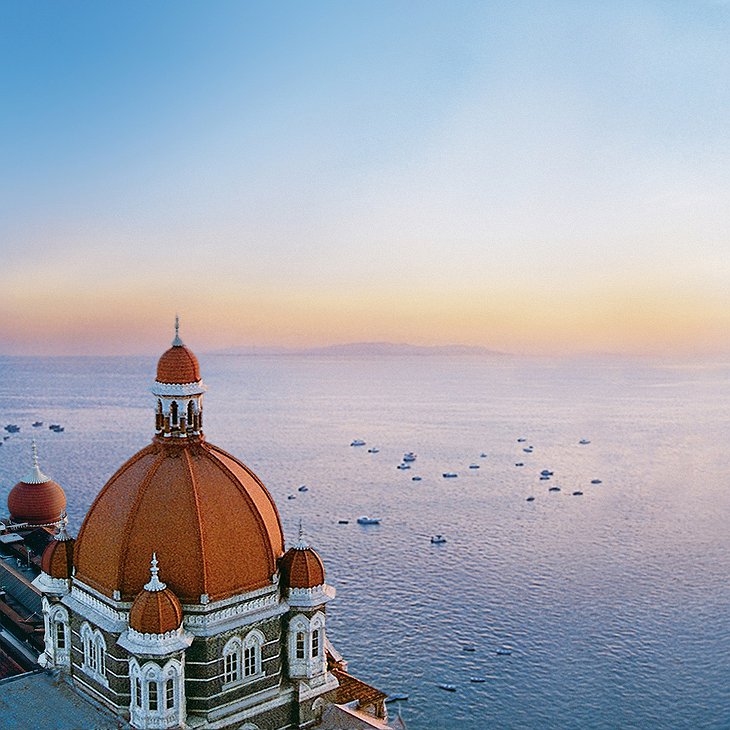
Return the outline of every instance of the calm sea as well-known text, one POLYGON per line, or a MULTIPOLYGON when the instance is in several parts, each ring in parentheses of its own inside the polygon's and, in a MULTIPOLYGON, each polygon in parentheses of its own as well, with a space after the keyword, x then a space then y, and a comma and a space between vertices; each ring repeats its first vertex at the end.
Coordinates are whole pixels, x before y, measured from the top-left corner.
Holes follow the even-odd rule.
MULTIPOLYGON (((300 517, 308 540, 321 554, 338 595, 328 609, 329 635, 356 675, 390 693, 408 693, 401 712, 412 730, 507 728, 730 728, 730 719, 730 440, 730 365, 416 357, 373 359, 202 356, 207 438, 240 457, 262 478, 277 502, 289 544, 295 541, 300 517), (405 451, 418 454, 411 470, 396 469, 405 451), (383 519, 379 526, 359 526, 355 518, 365 514, 383 519), (444 534, 446 544, 431 545, 431 535, 444 534), (549 481, 538 479, 543 468, 555 472, 549 481), (439 683, 455 684, 456 692, 440 690, 439 683), (356 437, 367 441, 366 447, 350 447, 356 437)), ((0 447, 0 501, 29 468, 31 436, 38 439, 42 468, 65 487, 74 534, 95 494, 123 461, 150 441, 154 421, 149 387, 156 360, 138 358, 0 359, 0 423, 18 423, 23 429, 0 447), (65 425, 62 435, 30 427, 35 419, 65 425)))

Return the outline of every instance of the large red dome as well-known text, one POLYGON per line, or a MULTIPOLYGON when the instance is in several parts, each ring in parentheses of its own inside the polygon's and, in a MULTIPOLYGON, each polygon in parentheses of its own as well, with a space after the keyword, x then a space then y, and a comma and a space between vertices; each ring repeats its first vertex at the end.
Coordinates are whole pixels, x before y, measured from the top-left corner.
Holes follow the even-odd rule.
POLYGON ((183 603, 199 603, 203 594, 213 601, 271 585, 284 545, 281 522, 272 498, 259 479, 242 463, 230 454, 202 440, 184 444, 156 441, 128 460, 111 478, 92 504, 77 537, 75 555, 76 578, 111 598, 117 590, 122 600, 133 600, 149 580, 149 556, 155 551, 164 567, 165 583, 183 603))
POLYGON ((60 520, 66 509, 66 498, 62 487, 50 478, 40 483, 19 482, 13 487, 8 496, 8 508, 11 518, 16 522, 26 522, 37 525, 54 523, 60 520))

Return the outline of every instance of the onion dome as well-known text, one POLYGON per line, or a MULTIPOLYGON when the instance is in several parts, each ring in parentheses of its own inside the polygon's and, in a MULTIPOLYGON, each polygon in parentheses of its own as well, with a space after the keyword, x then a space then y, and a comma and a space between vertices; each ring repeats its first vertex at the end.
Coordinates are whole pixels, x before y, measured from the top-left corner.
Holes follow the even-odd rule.
POLYGON ((145 584, 144 588, 135 598, 130 610, 129 621, 130 628, 140 633, 161 635, 178 629, 183 621, 182 607, 178 598, 158 577, 159 569, 156 554, 153 553, 150 571, 151 576, 149 582, 145 584))
POLYGON ((39 467, 35 440, 32 447, 33 451, 33 464, 29 474, 12 488, 8 496, 8 509, 12 520, 16 522, 26 522, 39 525, 55 523, 59 521, 65 513, 66 505, 66 499, 65 494, 61 486, 42 473, 39 467))
POLYGON ((291 588, 312 588, 325 584, 325 571, 323 562, 317 552, 304 541, 300 527, 299 543, 287 551, 281 559, 279 565, 282 587, 291 588))
POLYGON ((156 382, 164 384, 184 384, 195 383, 201 380, 199 363, 195 355, 182 341, 179 336, 179 320, 176 316, 175 329, 175 337, 171 346, 158 360, 156 382))
POLYGON ((148 557, 154 550, 165 565, 165 582, 183 603, 198 603, 222 599, 271 585, 283 547, 283 534, 278 512, 271 496, 257 476, 236 458, 219 448, 202 440, 163 440, 157 437, 153 443, 133 456, 111 477, 90 508, 77 537, 75 555, 76 579, 117 600, 134 600, 148 579, 148 557))
POLYGON ((41 563, 41 570, 52 578, 61 579, 69 579, 72 575, 74 543, 74 539, 67 533, 65 523, 62 523, 60 528, 54 539, 49 543, 42 554, 41 563))

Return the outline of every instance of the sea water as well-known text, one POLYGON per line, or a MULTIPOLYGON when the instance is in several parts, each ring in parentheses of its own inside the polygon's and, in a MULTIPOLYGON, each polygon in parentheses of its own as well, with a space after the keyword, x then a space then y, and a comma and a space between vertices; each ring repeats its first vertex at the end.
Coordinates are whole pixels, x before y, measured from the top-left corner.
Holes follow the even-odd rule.
MULTIPOLYGON (((730 477, 727 454, 730 419, 730 364, 495 358, 399 357, 342 359, 329 356, 201 356, 205 383, 205 431, 209 440, 243 459, 267 485, 279 508, 288 544, 296 542, 300 519, 306 539, 320 552, 338 597, 328 605, 328 634, 354 674, 389 693, 408 693, 400 709, 411 730, 510 728, 729 728, 730 724, 730 477), (418 454, 409 471, 396 469, 407 450, 418 454), (357 525, 361 514, 382 518, 379 525, 357 525), (435 533, 447 537, 443 545, 430 544, 435 533), (548 481, 538 478, 543 468, 555 472, 548 481), (441 682, 457 686, 454 693, 439 689, 441 682), (358 437, 366 446, 349 446, 358 437)), ((0 424, 17 423, 22 428, 0 446, 0 504, 30 466, 30 438, 37 438, 42 469, 65 487, 73 534, 99 489, 126 459, 149 442, 155 425, 150 387, 156 361, 144 358, 0 358, 0 424), (47 430, 50 422, 63 424, 63 434, 47 430)), ((236 534, 230 534, 231 560, 236 560, 236 534)))

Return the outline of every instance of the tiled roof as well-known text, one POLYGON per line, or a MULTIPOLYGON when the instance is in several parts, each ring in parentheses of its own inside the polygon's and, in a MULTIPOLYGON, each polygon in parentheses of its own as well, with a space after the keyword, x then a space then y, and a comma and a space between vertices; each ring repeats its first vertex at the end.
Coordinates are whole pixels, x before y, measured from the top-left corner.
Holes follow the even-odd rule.
POLYGON ((174 345, 163 354, 158 362, 156 380, 161 383, 174 384, 186 384, 196 382, 201 379, 199 364, 196 355, 184 345, 174 345))
POLYGON ((29 522, 33 524, 41 524, 50 523, 58 520, 66 508, 66 499, 63 489, 54 481, 49 479, 44 482, 31 484, 21 481, 14 486, 8 496, 8 509, 13 520, 17 522, 29 522))
POLYGON ((164 582, 183 603, 198 603, 204 593, 213 601, 270 585, 284 546, 280 519, 272 497, 258 478, 241 462, 221 449, 202 440, 189 443, 169 443, 159 439, 127 461, 107 483, 90 508, 76 540, 75 557, 76 577, 107 596, 119 590, 123 600, 133 600, 149 580, 149 558, 154 551, 164 567, 164 582))
POLYGON ((353 676, 343 670, 333 667, 332 672, 341 685, 337 688, 336 704, 346 704, 356 700, 358 701, 360 707, 366 707, 384 700, 387 695, 353 676))
POLYGON ((67 579, 71 577, 73 561, 74 540, 71 538, 64 540, 52 540, 48 545, 44 551, 41 560, 41 569, 48 575, 54 578, 67 579))
POLYGON ((182 608, 178 599, 170 589, 166 588, 162 590, 153 591, 143 590, 135 599, 130 610, 129 621, 129 626, 140 633, 155 634, 163 634, 178 629, 182 622, 183 617, 182 608))
POLYGON ((325 580, 325 572, 323 563, 319 555, 310 547, 301 547, 297 546, 288 550, 282 558, 279 566, 281 573, 282 584, 291 588, 311 588, 322 585, 325 580))

